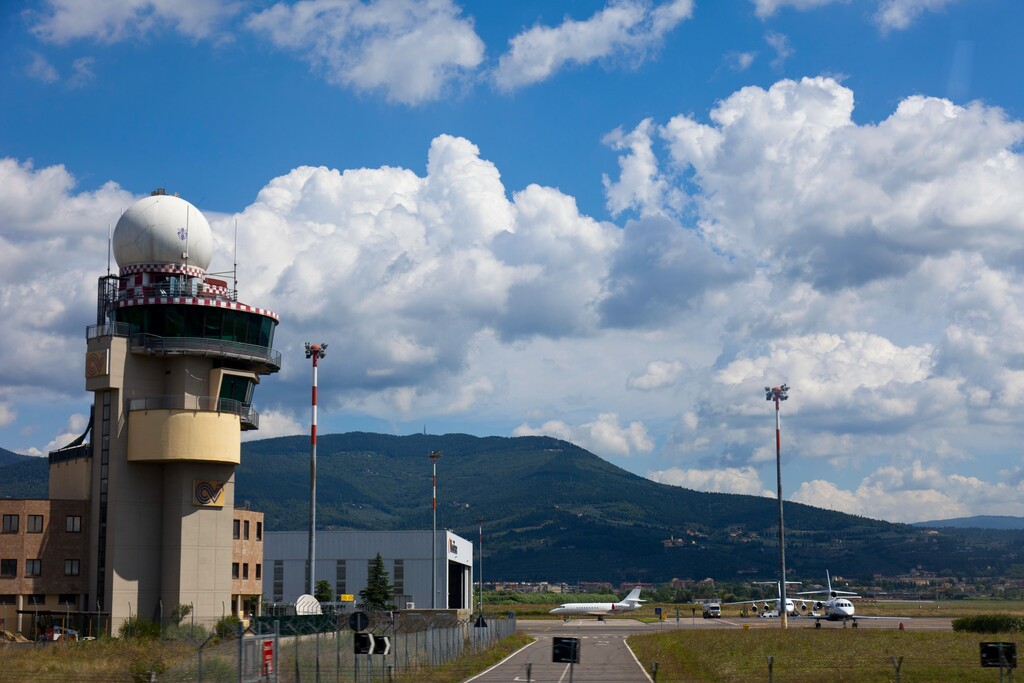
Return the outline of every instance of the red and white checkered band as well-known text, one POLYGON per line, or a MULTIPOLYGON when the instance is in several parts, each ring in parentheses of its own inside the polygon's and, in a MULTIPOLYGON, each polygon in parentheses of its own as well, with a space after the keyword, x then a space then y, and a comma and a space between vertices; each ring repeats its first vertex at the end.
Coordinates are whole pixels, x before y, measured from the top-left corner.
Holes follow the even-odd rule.
POLYGON ((123 308, 132 306, 166 304, 179 304, 222 308, 257 314, 268 317, 280 323, 279 316, 274 312, 240 303, 221 299, 212 299, 196 297, 138 297, 120 300, 116 304, 117 308, 123 308))
POLYGON ((120 268, 120 276, 124 276, 139 273, 151 273, 184 274, 191 277, 201 278, 205 276, 205 270, 193 266, 189 266, 182 264, 132 264, 120 268))
POLYGON ((225 286, 213 285, 204 282, 203 289, 204 292, 211 295, 228 297, 229 293, 229 289, 225 286))

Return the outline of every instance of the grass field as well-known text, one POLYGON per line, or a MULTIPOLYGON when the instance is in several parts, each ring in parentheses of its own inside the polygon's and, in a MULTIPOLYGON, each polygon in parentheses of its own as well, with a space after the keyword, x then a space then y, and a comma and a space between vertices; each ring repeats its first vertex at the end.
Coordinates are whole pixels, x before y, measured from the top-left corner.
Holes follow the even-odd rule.
MULTIPOLYGON (((956 617, 987 613, 1005 613, 1024 616, 1024 601, 1018 601, 980 599, 933 602, 856 600, 857 615, 926 617, 956 617)), ((655 608, 660 608, 667 619, 675 619, 677 607, 680 618, 701 618, 701 606, 694 604, 655 604, 645 603, 639 610, 628 613, 628 617, 648 621, 656 621, 655 608)), ((502 614, 512 610, 520 619, 561 619, 559 615, 549 615, 549 611, 559 604, 512 605, 484 606, 487 613, 502 614)), ((735 618, 740 616, 742 606, 723 606, 723 617, 735 618)))
POLYGON ((999 670, 980 667, 979 643, 983 641, 1014 641, 1020 634, 987 635, 945 632, 923 632, 865 629, 803 629, 711 630, 700 629, 674 631, 630 637, 628 642, 641 663, 650 671, 654 662, 658 663, 657 683, 769 680, 769 657, 772 657, 772 679, 777 682, 790 681, 804 683, 897 681, 906 682, 999 681, 999 670), (894 657, 901 665, 898 679, 894 657))

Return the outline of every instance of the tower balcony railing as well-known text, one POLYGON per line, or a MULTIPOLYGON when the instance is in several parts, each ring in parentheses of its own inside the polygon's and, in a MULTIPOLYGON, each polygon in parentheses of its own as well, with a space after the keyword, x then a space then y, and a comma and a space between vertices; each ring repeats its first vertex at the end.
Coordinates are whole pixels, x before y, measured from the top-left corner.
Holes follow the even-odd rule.
POLYGON ((258 429, 259 421, 259 413, 250 405, 236 400, 205 396, 171 395, 153 396, 129 399, 128 406, 128 411, 171 410, 187 410, 209 412, 221 412, 239 415, 243 430, 258 429))
POLYGON ((107 336, 128 337, 132 334, 132 324, 121 322, 106 322, 106 323, 88 326, 86 332, 87 341, 107 336))
POLYGON ((133 334, 130 341, 131 351, 136 352, 143 352, 155 355, 191 355, 227 357, 263 364, 268 372, 277 372, 281 366, 281 353, 270 348, 257 345, 213 338, 193 337, 166 337, 150 334, 133 334))

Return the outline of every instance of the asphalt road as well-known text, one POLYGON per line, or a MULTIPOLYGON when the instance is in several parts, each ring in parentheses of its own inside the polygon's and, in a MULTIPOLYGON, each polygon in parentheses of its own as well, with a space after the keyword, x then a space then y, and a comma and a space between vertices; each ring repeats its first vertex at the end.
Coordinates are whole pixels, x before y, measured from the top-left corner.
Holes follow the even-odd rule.
MULTIPOLYGON (((674 615, 662 622, 648 623, 621 617, 599 621, 594 618, 567 620, 519 620, 519 629, 534 637, 535 641, 476 677, 468 679, 465 683, 608 683, 649 683, 653 680, 649 674, 650 663, 639 663, 625 642, 627 636, 669 630, 710 629, 780 629, 779 620, 753 617, 742 619, 738 618, 702 619, 681 616, 677 621, 674 615), (557 637, 579 638, 579 664, 552 663, 553 638, 557 637)), ((952 630, 950 618, 929 618, 860 620, 857 628, 898 629, 901 622, 906 630, 952 630)), ((791 618, 787 628, 815 628, 815 620, 807 617, 791 618)), ((820 628, 853 628, 849 625, 823 621, 820 628)))

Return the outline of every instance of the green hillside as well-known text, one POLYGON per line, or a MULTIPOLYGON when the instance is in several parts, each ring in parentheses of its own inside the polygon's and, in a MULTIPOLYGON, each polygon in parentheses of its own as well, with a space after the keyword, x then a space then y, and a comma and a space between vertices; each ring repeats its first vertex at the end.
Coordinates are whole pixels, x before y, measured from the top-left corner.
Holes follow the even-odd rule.
MULTIPOLYGON (((318 527, 366 529, 431 528, 431 450, 445 453, 438 464, 438 525, 476 541, 478 517, 483 517, 487 574, 494 579, 575 581, 579 580, 666 581, 672 578, 774 577, 778 572, 777 501, 759 497, 698 492, 652 482, 615 466, 570 443, 546 437, 484 438, 456 434, 395 436, 353 433, 318 437, 318 527), (683 538, 686 542, 666 548, 664 540, 683 538)), ((797 576, 820 577, 828 567, 853 577, 903 573, 915 567, 966 574, 988 573, 987 566, 1009 571, 1024 543, 1024 534, 999 533, 965 553, 966 538, 952 529, 937 532, 853 516, 794 503, 786 503, 787 567, 797 576)), ((308 524, 309 439, 303 436, 247 442, 236 480, 237 497, 266 512, 268 529, 305 529, 308 524)))
MULTIPOLYGON (((438 464, 438 524, 476 542, 479 516, 484 518, 485 571, 488 579, 568 581, 590 580, 663 582, 675 578, 735 580, 775 578, 778 564, 777 503, 773 498, 699 492, 656 483, 625 471, 570 443, 547 437, 485 438, 457 434, 396 436, 362 433, 319 436, 318 443, 318 529, 429 529, 431 525, 431 450, 444 452, 438 464)), ((791 577, 819 581, 827 570, 869 580, 875 574, 903 574, 914 568, 961 576, 1024 575, 1024 530, 946 529, 935 530, 868 519, 795 503, 785 503, 787 566, 791 577)), ((309 493, 309 436, 297 436, 246 442, 236 477, 236 502, 265 512, 268 531, 308 529, 309 493)), ((46 459, 18 457, 0 468, 0 497, 46 497, 46 459)))

